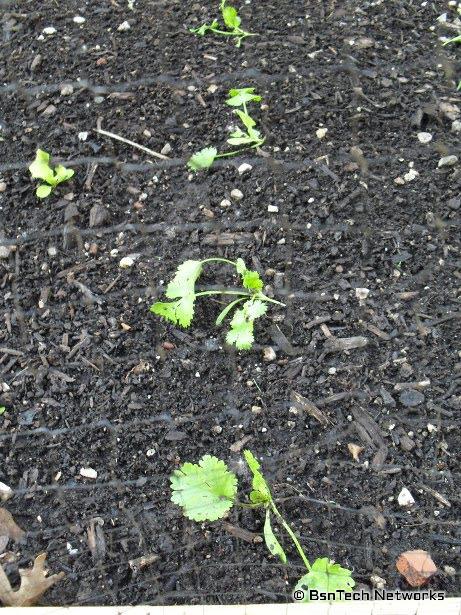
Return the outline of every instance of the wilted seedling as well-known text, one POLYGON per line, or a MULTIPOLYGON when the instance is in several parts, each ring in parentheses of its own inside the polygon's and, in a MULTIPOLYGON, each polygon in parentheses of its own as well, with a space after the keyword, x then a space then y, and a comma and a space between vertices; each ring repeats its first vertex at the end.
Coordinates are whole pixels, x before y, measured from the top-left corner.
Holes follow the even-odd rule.
POLYGON ((216 159, 234 156, 238 154, 246 149, 257 148, 263 145, 266 139, 261 136, 260 131, 255 128, 256 124, 255 120, 249 115, 247 108, 247 103, 261 101, 261 96, 254 93, 256 88, 251 88, 231 89, 229 92, 229 97, 225 102, 230 106, 241 121, 244 129, 238 127, 232 132, 230 138, 226 141, 231 145, 238 146, 242 145, 246 147, 240 149, 218 154, 216 147, 207 147, 194 154, 189 160, 187 165, 191 170, 196 171, 211 167, 213 163, 216 159))
POLYGON ((226 338, 227 343, 235 345, 240 350, 250 349, 254 341, 254 321, 266 313, 268 301, 282 306, 285 305, 264 295, 262 291, 263 283, 258 273, 247 269, 244 262, 240 257, 236 262, 221 258, 210 258, 201 261, 189 260, 180 265, 173 280, 167 285, 166 298, 175 300, 170 302, 156 302, 150 307, 150 311, 173 323, 185 328, 189 327, 193 319, 195 302, 196 298, 201 296, 222 295, 233 295, 238 297, 224 308, 216 319, 216 325, 220 325, 226 317, 238 304, 243 303, 241 309, 235 309, 226 338), (199 292, 195 292, 195 284, 202 272, 204 263, 220 262, 232 265, 241 277, 243 289, 238 291, 230 290, 214 290, 199 292))
POLYGON ((276 506, 270 488, 261 471, 259 463, 250 450, 244 450, 244 457, 252 475, 252 489, 246 502, 241 503, 237 499, 237 477, 222 460, 210 455, 204 455, 198 464, 185 463, 171 475, 172 501, 181 507, 186 517, 197 522, 215 521, 226 516, 233 506, 241 506, 247 508, 261 508, 266 512, 263 532, 265 544, 272 555, 277 556, 284 564, 288 561, 286 554, 272 528, 273 517, 286 531, 297 550, 308 572, 298 580, 294 593, 297 601, 308 602, 310 597, 307 589, 335 593, 339 590, 351 591, 355 584, 350 571, 333 562, 328 558, 319 558, 310 564, 297 537, 276 506))
POLYGON ((74 170, 65 168, 63 165, 57 165, 53 171, 50 165, 50 154, 45 151, 38 149, 36 153, 36 157, 34 161, 29 167, 32 178, 44 180, 45 184, 40 184, 35 191, 38 198, 45 198, 51 194, 55 187, 61 183, 66 181, 74 175, 74 170))
POLYGON ((255 36, 257 35, 244 31, 241 27, 241 20, 235 7, 226 4, 226 0, 222 0, 220 6, 223 21, 227 30, 222 30, 218 20, 214 19, 211 24, 204 24, 197 28, 190 28, 191 32, 200 36, 203 36, 209 32, 222 36, 235 37, 235 43, 237 47, 240 47, 243 39, 250 36, 255 36))

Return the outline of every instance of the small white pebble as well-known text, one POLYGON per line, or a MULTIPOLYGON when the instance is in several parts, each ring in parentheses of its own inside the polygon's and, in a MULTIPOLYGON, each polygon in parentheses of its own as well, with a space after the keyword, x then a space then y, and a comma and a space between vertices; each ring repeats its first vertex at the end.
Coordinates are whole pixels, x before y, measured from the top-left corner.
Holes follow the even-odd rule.
POLYGON ((438 165, 439 168, 451 166, 454 166, 458 161, 458 157, 455 155, 450 155, 443 157, 439 160, 438 165))
POLYGON ((132 257, 126 256, 121 259, 119 263, 119 267, 125 269, 132 267, 135 261, 134 260, 132 257))
POLYGON ((118 26, 117 30, 121 32, 129 30, 131 27, 128 21, 124 21, 118 26))
POLYGON ((427 429, 429 433, 434 433, 438 431, 437 427, 434 425, 430 423, 427 424, 427 429))
POLYGON ((87 140, 89 133, 85 131, 83 131, 78 133, 78 139, 83 142, 87 140))
POLYGON ((417 134, 417 136, 418 140, 422 143, 425 144, 429 143, 431 141, 433 137, 431 133, 425 132, 421 132, 417 134))
POLYGON ((244 196, 242 192, 238 189, 233 189, 230 194, 231 197, 236 200, 242 200, 244 196))
POLYGON ((402 507, 410 507, 414 505, 415 501, 412 495, 409 490, 405 487, 403 487, 398 496, 398 504, 402 507))
POLYGON ((273 348, 269 346, 263 349, 263 357, 264 361, 269 362, 273 362, 276 358, 276 354, 273 348))
POLYGON ((326 128, 320 128, 316 131, 316 135, 318 139, 323 139, 326 135, 328 131, 328 129, 326 128))
POLYGON ((52 35, 56 33, 57 32, 56 28, 49 26, 51 27, 46 27, 43 29, 43 33, 47 35, 52 35))
POLYGON ((147 457, 151 457, 155 455, 156 451, 154 448, 153 448, 146 450, 146 455, 147 457))
POLYGON ((239 175, 242 175, 247 172, 251 171, 253 167, 249 164, 247 163, 243 163, 238 167, 238 171, 239 175))
POLYGON ((418 171, 412 168, 403 176, 403 177, 406 182, 408 182, 413 181, 417 176, 418 178, 419 173, 418 171))
POLYGON ((57 250, 55 246, 49 246, 47 250, 49 256, 52 257, 56 256, 57 254, 57 250))
POLYGON ((356 288, 355 291, 356 298, 360 300, 358 301, 364 301, 368 296, 370 292, 371 291, 367 288, 356 288))
POLYGON ((9 486, 2 482, 0 482, 0 501, 5 501, 12 497, 13 493, 13 491, 9 486))
POLYGON ((270 213, 278 213, 279 209, 278 206, 272 205, 268 205, 267 210, 270 213))
POLYGON ((73 18, 73 22, 77 24, 82 24, 87 20, 82 16, 78 16, 78 15, 73 18))
POLYGON ((262 429, 261 427, 261 432, 264 433, 268 432, 267 431, 267 428, 263 427, 262 429))
POLYGON ((95 479, 97 478, 97 471, 92 468, 83 468, 83 466, 80 470, 80 475, 86 478, 95 479))
POLYGON ((230 207, 232 205, 231 201, 227 199, 223 199, 220 204, 220 207, 225 208, 230 207))

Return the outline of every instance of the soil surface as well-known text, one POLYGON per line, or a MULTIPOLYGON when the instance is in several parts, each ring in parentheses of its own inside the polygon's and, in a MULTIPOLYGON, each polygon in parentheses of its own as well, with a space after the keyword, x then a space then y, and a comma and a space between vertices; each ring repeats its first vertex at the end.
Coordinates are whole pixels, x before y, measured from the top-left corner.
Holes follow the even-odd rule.
MULTIPOLYGON (((439 167, 441 158, 460 155, 459 52, 441 45, 440 37, 456 35, 454 7, 429 1, 303 0, 249 1, 240 8, 244 27, 259 34, 236 49, 229 39, 193 36, 187 29, 216 17, 219 2, 134 0, 132 11, 125 0, 2 2, 0 58, 0 234, 0 407, 0 479, 15 491, 5 505, 26 534, 20 543, 9 542, 0 558, 12 580, 39 552, 47 551, 50 570, 67 574, 42 600, 54 605, 225 603, 291 601, 291 589, 303 570, 297 555, 283 535, 290 564, 277 563, 260 543, 263 514, 234 509, 225 522, 193 524, 171 503, 168 477, 179 464, 212 453, 227 461, 245 488, 250 481, 240 453, 246 446, 258 455, 282 510, 297 531, 309 557, 327 556, 352 569, 358 585, 370 586, 380 576, 389 588, 409 588, 394 566, 399 553, 408 549, 427 549, 440 570, 429 586, 459 595, 461 556, 459 429, 461 425, 460 288, 461 170, 456 158, 439 167), (272 308, 256 327, 257 344, 250 352, 236 352, 224 344, 224 329, 212 326, 220 307, 216 301, 200 301, 193 327, 185 331, 166 324, 148 312, 181 261, 215 255, 243 259, 265 278, 268 293, 286 303, 286 308, 272 308), (229 87, 255 86, 264 99, 253 115, 267 140, 262 151, 217 163, 210 171, 190 175, 184 164, 190 154, 209 144, 223 151, 233 115, 224 102, 229 87), (27 169, 38 146, 75 169, 75 176, 44 201, 37 200, 27 169), (97 126, 158 152, 169 152, 166 162, 94 131, 97 126), (404 486, 413 494, 414 506, 404 509, 397 499, 404 486), (340 339, 360 336, 357 347, 347 349, 340 339), (134 254, 134 266, 122 270, 119 259, 134 254), (356 461, 347 448, 352 443, 363 448, 356 461), (312 404, 329 419, 319 422, 312 413, 312 404), (97 471, 96 479, 80 475, 81 467, 97 471), (244 175, 237 170, 244 161, 253 167, 244 175), (230 195, 236 188, 244 194, 240 201, 230 195), (151 558, 145 566, 131 560, 151 558)), ((212 266, 200 282, 205 286, 237 284, 229 269, 212 266)))

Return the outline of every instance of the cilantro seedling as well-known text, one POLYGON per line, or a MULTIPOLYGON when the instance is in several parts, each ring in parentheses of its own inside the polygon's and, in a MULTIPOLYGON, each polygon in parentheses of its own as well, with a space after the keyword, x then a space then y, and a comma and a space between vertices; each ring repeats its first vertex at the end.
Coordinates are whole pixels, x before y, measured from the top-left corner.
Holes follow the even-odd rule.
POLYGON ((51 194, 55 187, 61 183, 66 181, 74 175, 74 170, 65 168, 63 165, 57 165, 53 170, 50 165, 50 154, 45 151, 38 149, 36 153, 36 157, 34 161, 29 167, 32 178, 43 180, 45 183, 38 186, 36 190, 36 196, 39 198, 45 198, 51 194))
POLYGON ((266 139, 261 136, 260 131, 255 128, 256 124, 255 120, 249 114, 247 108, 247 103, 261 101, 261 96, 254 93, 256 88, 250 88, 232 89, 229 92, 229 97, 226 101, 227 105, 231 106, 235 115, 239 118, 243 125, 243 129, 239 126, 232 132, 230 138, 226 140, 230 145, 239 146, 244 146, 243 148, 219 154, 215 147, 207 147, 194 154, 188 161, 187 166, 194 171, 202 170, 211 167, 213 163, 216 159, 234 156, 248 148, 257 148, 263 145, 266 139))
POLYGON ((187 260, 178 267, 175 277, 168 285, 165 293, 167 298, 174 300, 167 302, 157 302, 150 306, 150 311, 177 325, 186 328, 190 326, 194 315, 195 301, 197 297, 216 295, 233 295, 238 297, 231 302, 221 311, 216 320, 216 325, 220 325, 229 313, 234 310, 226 340, 231 345, 235 345, 237 349, 242 350, 250 349, 254 341, 254 323, 256 319, 264 315, 267 310, 267 303, 273 303, 283 306, 283 304, 262 294, 263 282, 258 273, 247 269, 244 262, 240 257, 236 262, 221 258, 210 258, 201 261, 187 260), (215 290, 196 292, 195 284, 202 272, 204 264, 213 262, 218 262, 232 265, 241 278, 243 290, 215 290), (237 304, 242 304, 241 308, 237 309, 237 304))
POLYGON ((219 23, 219 21, 215 19, 209 24, 204 24, 197 28, 191 28, 189 31, 200 36, 204 36, 209 32, 222 36, 235 37, 235 41, 236 47, 240 47, 243 40, 247 37, 256 35, 243 30, 241 27, 241 19, 236 8, 235 7, 228 5, 226 0, 222 0, 220 4, 221 13, 224 24, 227 29, 223 30, 219 23))
POLYGON ((171 500, 183 509, 183 513, 187 518, 198 522, 218 520, 226 516, 233 506, 257 509, 262 508, 265 512, 263 531, 264 540, 267 548, 273 556, 278 557, 285 565, 287 556, 272 527, 272 517, 276 520, 287 533, 297 550, 307 571, 296 583, 294 594, 299 602, 309 602, 309 590, 334 593, 339 590, 351 591, 355 584, 350 571, 328 558, 318 558, 311 564, 293 530, 277 508, 269 486, 261 471, 260 463, 249 450, 244 450, 244 457, 252 475, 252 486, 247 502, 239 502, 237 498, 237 477, 222 460, 206 454, 197 464, 186 462, 170 476, 172 495, 171 500))
POLYGON ((0 416, 4 414, 6 410, 5 406, 0 406, 0 416))

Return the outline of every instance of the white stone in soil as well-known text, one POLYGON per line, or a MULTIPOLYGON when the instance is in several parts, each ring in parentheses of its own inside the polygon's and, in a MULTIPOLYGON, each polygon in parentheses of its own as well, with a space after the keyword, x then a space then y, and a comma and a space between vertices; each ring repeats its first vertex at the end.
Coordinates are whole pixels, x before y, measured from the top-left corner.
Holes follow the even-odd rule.
POLYGON ((80 470, 80 475, 83 477, 91 479, 96 479, 97 477, 97 471, 92 468, 86 468, 82 467, 80 470))
POLYGON ((279 209, 278 206, 272 205, 268 205, 267 210, 270 213, 278 213, 279 209))
POLYGON ((433 137, 431 133, 425 132, 421 132, 417 134, 417 136, 418 140, 422 143, 425 144, 429 143, 431 141, 433 137))
POLYGON ((402 507, 410 507, 414 505, 415 501, 412 495, 409 490, 405 487, 403 487, 398 496, 398 504, 402 507))
POLYGON ((439 160, 438 165, 439 168, 453 166, 458 162, 458 157, 455 155, 449 155, 444 157, 443 157, 439 160))
POLYGON ((82 24, 87 20, 83 17, 78 15, 73 18, 73 22, 77 24, 82 24))
POLYGON ((2 482, 0 482, 0 501, 5 501, 12 497, 13 493, 13 491, 9 486, 2 482))
POLYGON ((56 33, 57 31, 55 27, 49 26, 50 27, 46 27, 43 29, 43 33, 50 36, 56 33))
POLYGON ((118 26, 117 30, 121 32, 129 30, 131 27, 128 21, 124 21, 118 26))
POLYGON ((238 167, 238 171, 239 175, 242 175, 247 172, 251 171, 253 167, 249 164, 247 163, 243 163, 238 167))
POLYGON ((317 138, 321 140, 322 139, 325 137, 328 131, 328 129, 326 128, 319 128, 316 132, 316 134, 317 138))
POLYGON ((127 269, 133 266, 135 261, 134 260, 132 257, 128 256, 126 256, 121 259, 119 263, 120 268, 127 269))
POLYGON ((238 189, 233 189, 230 194, 231 197, 236 200, 242 200, 244 196, 242 192, 238 189))

